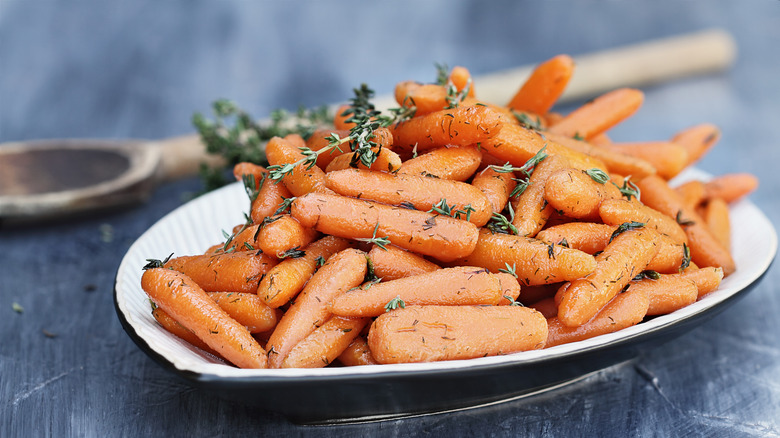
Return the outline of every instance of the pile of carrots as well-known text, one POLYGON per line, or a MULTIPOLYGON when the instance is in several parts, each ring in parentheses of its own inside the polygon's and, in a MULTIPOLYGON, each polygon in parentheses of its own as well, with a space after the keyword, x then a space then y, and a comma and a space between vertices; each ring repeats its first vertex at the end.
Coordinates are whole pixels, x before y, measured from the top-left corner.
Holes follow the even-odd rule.
MULTIPOLYGON (((354 161, 350 150, 319 154, 315 166, 300 165, 278 181, 268 178, 268 168, 245 162, 234 167, 237 180, 255 180, 249 223, 237 225, 228 239, 199 255, 181 256, 146 267, 141 284, 154 304, 153 315, 164 328, 198 348, 243 368, 260 368, 344 366, 465 359, 550 347, 613 332, 689 305, 714 290, 737 268, 730 253, 729 205, 757 188, 757 179, 749 174, 732 174, 670 187, 669 180, 703 156, 719 139, 719 130, 708 123, 688 128, 666 141, 617 143, 605 133, 640 108, 644 95, 636 89, 619 89, 603 95, 564 115, 550 111, 575 70, 571 58, 562 54, 540 64, 505 107, 480 102, 467 69, 452 68, 447 85, 400 82, 395 89, 399 105, 415 105, 413 118, 372 131, 378 159, 370 167, 354 161), (459 97, 453 106, 452 89, 459 97)), ((296 135, 271 139, 265 148, 270 165, 282 166, 300 162, 305 147, 315 151, 325 147, 332 132, 346 138, 352 123, 338 110, 333 128, 319 131, 306 139, 296 135)))

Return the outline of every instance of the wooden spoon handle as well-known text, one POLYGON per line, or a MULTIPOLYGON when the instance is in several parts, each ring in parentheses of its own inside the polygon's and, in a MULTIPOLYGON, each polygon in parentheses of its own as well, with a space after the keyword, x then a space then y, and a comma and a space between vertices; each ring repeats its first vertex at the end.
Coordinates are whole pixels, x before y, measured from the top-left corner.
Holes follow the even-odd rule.
POLYGON ((202 162, 211 166, 224 166, 225 163, 222 157, 207 154, 205 146, 201 140, 199 134, 188 135, 170 138, 154 142, 155 146, 160 147, 162 154, 160 168, 158 175, 164 180, 172 180, 183 177, 197 174, 202 162))

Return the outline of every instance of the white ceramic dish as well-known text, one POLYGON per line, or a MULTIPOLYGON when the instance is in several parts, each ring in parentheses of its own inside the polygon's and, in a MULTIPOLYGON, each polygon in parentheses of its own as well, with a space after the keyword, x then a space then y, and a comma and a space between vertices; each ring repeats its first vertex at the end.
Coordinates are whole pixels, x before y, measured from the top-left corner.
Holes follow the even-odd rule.
MULTIPOLYGON (((197 254, 222 240, 222 232, 242 222, 248 201, 241 185, 236 183, 198 198, 175 210, 155 224, 132 245, 119 266, 115 284, 115 302, 117 313, 126 331, 141 348, 162 365, 194 385, 217 393, 223 397, 257 405, 280 412, 297 421, 315 422, 362 418, 380 418, 466 407, 514 397, 580 377, 588 373, 633 357, 642 348, 662 343, 687 331, 716 314, 755 285, 773 261, 777 247, 777 235, 769 219, 750 201, 741 201, 732 206, 732 220, 743 225, 733 229, 733 253, 738 270, 723 281, 720 289, 691 305, 668 315, 657 317, 616 333, 542 350, 468 360, 429 363, 313 369, 245 370, 226 365, 173 336, 159 326, 151 315, 149 301, 139 284, 146 258, 163 258, 172 253, 179 255, 197 254)), ((705 173, 692 169, 679 179, 707 178, 705 173)))

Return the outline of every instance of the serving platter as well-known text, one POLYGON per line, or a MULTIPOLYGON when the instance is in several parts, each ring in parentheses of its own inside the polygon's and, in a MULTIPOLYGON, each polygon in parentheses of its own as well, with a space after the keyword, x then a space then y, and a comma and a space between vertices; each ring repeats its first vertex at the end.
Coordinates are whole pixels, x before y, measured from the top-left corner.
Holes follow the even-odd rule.
MULTIPOLYGON (((114 298, 117 315, 125 331, 144 352, 169 371, 194 386, 228 399, 278 412, 295 422, 315 423, 380 419, 465 408, 506 400, 558 386, 609 366, 634 358, 638 354, 687 332, 718 314, 757 285, 775 258, 777 247, 777 234, 770 220, 751 201, 743 200, 731 205, 731 220, 742 225, 732 229, 732 251, 738 271, 723 280, 720 288, 693 304, 670 314, 653 318, 618 332, 552 348, 485 358, 428 363, 306 369, 237 369, 167 333, 153 318, 148 298, 139 285, 143 267, 149 258, 163 259, 170 254, 179 255, 198 254, 222 240, 222 231, 243 222, 249 203, 241 184, 234 183, 189 202, 162 218, 137 239, 125 255, 116 274, 114 298)), ((677 183, 688 179, 707 179, 709 175, 696 169, 690 169, 678 177, 677 183)))

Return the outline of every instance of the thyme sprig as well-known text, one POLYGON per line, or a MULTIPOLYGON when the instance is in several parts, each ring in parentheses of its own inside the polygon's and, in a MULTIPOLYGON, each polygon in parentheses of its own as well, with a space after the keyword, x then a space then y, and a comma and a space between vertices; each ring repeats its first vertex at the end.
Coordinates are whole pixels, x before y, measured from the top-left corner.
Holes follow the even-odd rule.
POLYGON ((638 200, 640 200, 641 194, 639 187, 634 183, 630 180, 631 176, 628 176, 624 178, 622 187, 612 182, 612 184, 616 186, 624 197, 625 197, 630 201, 633 196, 638 200))
POLYGON ((371 238, 357 238, 353 240, 365 242, 371 244, 376 244, 380 248, 387 251, 386 245, 390 244, 389 236, 381 237, 377 237, 377 230, 378 232, 379 223, 377 223, 374 229, 373 234, 371 238))
POLYGON ((610 243, 619 235, 627 231, 642 228, 647 224, 641 222, 633 221, 629 222, 625 222, 618 226, 616 230, 612 233, 610 237, 609 242, 610 243))
POLYGON ((441 200, 432 207, 428 212, 429 213, 435 212, 441 215, 449 216, 460 220, 463 215, 466 221, 470 221, 471 213, 477 211, 469 204, 465 205, 462 209, 456 209, 454 205, 452 206, 448 205, 445 198, 441 198, 441 200))
POLYGON ((398 308, 405 308, 405 302, 401 299, 400 295, 399 295, 389 301, 384 307, 385 311, 388 312, 392 310, 394 310, 398 308))
POLYGON ((513 234, 518 235, 519 233, 518 229, 503 215, 499 213, 493 213, 492 217, 486 226, 492 233, 513 234))
POLYGON ((530 183, 530 178, 536 166, 549 156, 545 151, 546 147, 545 144, 534 156, 529 159, 520 167, 514 167, 508 162, 502 166, 491 165, 487 166, 498 173, 505 173, 516 172, 521 174, 522 176, 518 178, 511 178, 516 182, 516 186, 510 194, 510 199, 521 195, 526 189, 530 183))

